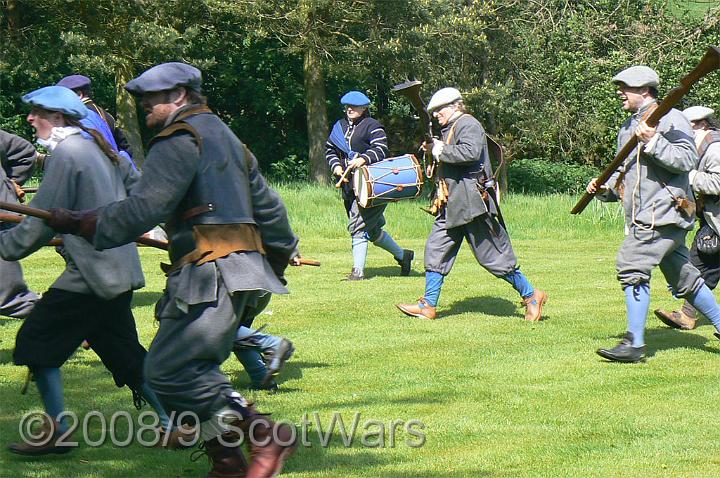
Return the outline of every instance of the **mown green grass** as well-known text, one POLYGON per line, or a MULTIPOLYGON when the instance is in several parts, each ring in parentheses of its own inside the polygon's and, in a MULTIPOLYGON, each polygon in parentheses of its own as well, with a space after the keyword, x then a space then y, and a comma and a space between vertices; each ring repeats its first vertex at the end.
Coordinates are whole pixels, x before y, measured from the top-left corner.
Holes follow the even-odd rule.
MULTIPOLYGON (((335 190, 301 186, 279 187, 286 201, 305 256, 322 261, 322 268, 290 268, 288 278, 292 295, 275 297, 256 325, 269 324, 269 331, 292 339, 298 350, 283 372, 280 394, 246 392, 262 410, 299 424, 304 413, 317 412, 325 427, 334 412, 340 412, 347 425, 359 411, 361 423, 354 443, 346 449, 336 428, 328 449, 322 448, 314 426, 309 429, 310 447, 302 447, 288 463, 283 476, 299 478, 324 477, 597 477, 618 476, 714 477, 720 475, 720 429, 715 405, 720 398, 717 375, 720 347, 707 323, 692 333, 669 330, 652 317, 648 319, 648 362, 636 365, 604 363, 593 350, 616 342, 625 329, 623 297, 614 277, 614 256, 622 238, 622 218, 616 207, 595 204, 579 217, 568 214, 576 198, 509 196, 503 204, 522 269, 536 286, 549 291, 546 322, 525 324, 515 291, 480 268, 464 246, 441 295, 440 319, 432 322, 402 316, 392 304, 416 299, 423 293, 422 250, 432 219, 418 208, 424 203, 407 202, 391 205, 387 211, 388 229, 402 245, 418 252, 413 275, 399 278, 397 265, 383 250, 370 248, 367 272, 371 280, 355 283, 342 280, 352 267, 343 209, 335 190), (391 421, 416 419, 425 423, 426 444, 420 448, 407 447, 405 440, 418 441, 401 429, 397 430, 395 447, 371 448, 360 444, 365 419, 379 420, 389 428, 391 421)), ((83 446, 67 455, 28 460, 0 451, 0 477, 108 477, 135 476, 199 477, 207 473, 207 461, 190 462, 190 453, 145 449, 137 445, 119 449, 109 444, 98 448, 83 446)), ((129 391, 116 388, 93 352, 79 351, 64 368, 67 407, 81 415, 95 409, 110 415, 117 410, 133 411, 129 391)), ((19 416, 41 404, 34 386, 26 396, 18 395, 25 369, 11 365, 11 350, 20 321, 0 319, 0 434, 3 445, 16 439, 19 416)), ((142 249, 148 286, 135 295, 135 311, 142 342, 148 346, 154 332, 152 309, 165 281, 157 266, 164 258, 160 252, 142 249)), ((61 270, 60 258, 46 249, 23 262, 31 286, 42 291, 61 270)), ((658 271, 654 278, 652 307, 675 306, 658 271)), ((233 356, 223 366, 237 387, 245 392, 249 381, 233 356)))

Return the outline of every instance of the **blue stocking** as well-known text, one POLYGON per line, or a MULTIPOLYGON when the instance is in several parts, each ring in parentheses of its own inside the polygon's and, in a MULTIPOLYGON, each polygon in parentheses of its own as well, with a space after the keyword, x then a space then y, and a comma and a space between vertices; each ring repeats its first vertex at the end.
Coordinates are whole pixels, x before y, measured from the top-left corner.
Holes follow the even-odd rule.
POLYGON ((393 255, 396 260, 402 260, 403 256, 403 250, 394 240, 388 233, 383 230, 380 234, 379 238, 372 242, 377 246, 389 252, 393 255))
POLYGON ((531 297, 534 293, 534 289, 526 277, 519 269, 516 269, 501 278, 510 283, 513 287, 519 293, 522 298, 526 298, 531 297))
POLYGON ((161 426, 167 431, 172 430, 172 425, 168 416, 165 410, 155 392, 149 386, 147 382, 143 382, 141 389, 142 395, 157 413, 160 420, 161 426))
POLYGON ((368 240, 364 237, 352 237, 352 244, 353 268, 358 270, 362 274, 364 271, 368 248, 368 240))
MULTIPOLYGON (((47 414, 52 418, 57 420, 58 415, 64 411, 64 399, 61 373, 59 368, 43 368, 39 367, 31 369, 33 374, 47 414)), ((61 433, 67 431, 67 425, 63 419, 59 423, 59 430, 61 433)))
POLYGON ((444 280, 444 276, 438 272, 426 271, 426 286, 425 290, 424 297, 428 304, 434 307, 437 306, 441 290, 444 280))
POLYGON ((720 309, 710 289, 705 284, 692 296, 687 297, 688 302, 710 320, 718 331, 720 332, 720 309))
POLYGON ((628 330, 633 336, 632 347, 640 347, 645 345, 644 338, 644 332, 646 320, 650 302, 650 288, 648 283, 643 283, 633 286, 629 286, 625 287, 624 291, 626 299, 628 330))

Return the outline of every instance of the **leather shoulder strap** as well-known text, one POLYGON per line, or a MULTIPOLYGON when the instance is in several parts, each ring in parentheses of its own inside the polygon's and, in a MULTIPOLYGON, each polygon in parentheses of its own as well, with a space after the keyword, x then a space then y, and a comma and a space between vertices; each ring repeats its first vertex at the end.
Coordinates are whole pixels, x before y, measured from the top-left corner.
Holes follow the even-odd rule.
POLYGON ((202 138, 195 128, 194 128, 189 124, 183 121, 176 121, 166 127, 150 140, 149 147, 153 145, 157 141, 164 138, 169 137, 180 131, 188 132, 193 135, 201 152, 202 150, 202 138))
POLYGON ((712 143, 720 142, 720 131, 714 130, 708 133, 703 140, 700 145, 698 149, 698 154, 700 158, 702 158, 712 143))

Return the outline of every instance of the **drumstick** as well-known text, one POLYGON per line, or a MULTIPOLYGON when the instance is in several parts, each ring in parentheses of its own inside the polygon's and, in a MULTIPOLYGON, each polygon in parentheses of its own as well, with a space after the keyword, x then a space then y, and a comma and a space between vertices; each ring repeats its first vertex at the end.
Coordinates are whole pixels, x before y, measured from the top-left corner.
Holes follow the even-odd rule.
POLYGON ((338 182, 335 184, 335 188, 340 188, 343 182, 345 181, 347 173, 352 169, 349 166, 343 173, 340 178, 338 182))
POLYGON ((313 260, 300 257, 296 259, 298 259, 300 265, 305 265, 318 267, 322 264, 318 261, 313 260))
MULTIPOLYGON (((22 205, 4 202, 0 202, 0 209, 6 210, 40 218, 45 220, 49 220, 51 216, 50 212, 45 210, 22 205)), ((142 236, 135 239, 135 241, 140 244, 165 250, 168 250, 169 246, 168 242, 157 240, 142 236)))

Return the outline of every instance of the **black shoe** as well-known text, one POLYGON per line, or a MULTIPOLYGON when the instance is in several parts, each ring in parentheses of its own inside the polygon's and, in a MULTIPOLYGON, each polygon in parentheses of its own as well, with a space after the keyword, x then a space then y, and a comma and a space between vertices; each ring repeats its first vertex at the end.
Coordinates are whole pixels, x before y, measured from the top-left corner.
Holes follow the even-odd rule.
POLYGON ((349 281, 355 281, 364 280, 365 278, 363 274, 359 269, 353 268, 351 272, 347 277, 348 282, 349 281))
POLYGON ((269 360, 267 367, 267 373, 261 386, 264 389, 270 389, 274 382, 274 378, 282 369, 285 363, 293 354, 295 350, 291 341, 283 338, 275 349, 267 353, 269 360))
POLYGON ((251 387, 252 389, 260 391, 264 391, 271 394, 279 391, 279 387, 275 380, 271 377, 267 385, 265 381, 259 384, 253 384, 251 387))
POLYGON ((414 256, 414 251, 410 250, 404 249, 402 259, 398 260, 396 259, 401 268, 400 276, 407 276, 410 274, 412 263, 414 256))
POLYGON ((607 360, 628 363, 636 363, 642 361, 645 356, 645 346, 637 347, 632 346, 633 335, 629 332, 627 332, 623 339, 618 345, 611 349, 598 349, 596 353, 607 360))

